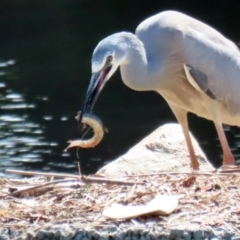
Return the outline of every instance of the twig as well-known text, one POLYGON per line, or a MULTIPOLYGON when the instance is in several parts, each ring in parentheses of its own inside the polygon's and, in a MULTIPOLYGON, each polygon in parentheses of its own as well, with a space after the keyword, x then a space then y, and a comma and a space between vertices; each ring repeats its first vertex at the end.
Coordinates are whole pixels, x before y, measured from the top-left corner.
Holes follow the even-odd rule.
POLYGON ((82 176, 80 163, 78 161, 78 170, 79 176, 82 176))
MULTIPOLYGON (((210 170, 194 172, 194 171, 176 172, 165 172, 155 173, 134 175, 118 176, 114 176, 115 180, 117 178, 125 178, 142 177, 152 176, 169 175, 177 175, 182 174, 199 175, 211 175, 209 176, 216 175, 227 175, 234 176, 232 175, 239 176, 240 174, 240 169, 224 169, 220 170, 210 170)), ((111 178, 113 177, 108 177, 111 178)))
POLYGON ((15 196, 29 195, 34 194, 31 192, 39 192, 42 194, 48 191, 52 191, 55 187, 61 187, 59 188, 70 187, 62 185, 65 184, 69 183, 73 185, 77 185, 78 187, 83 183, 96 183, 101 184, 103 183, 125 185, 129 185, 138 184, 135 182, 124 181, 116 180, 112 180, 99 178, 85 177, 83 176, 78 179, 77 181, 76 179, 72 180, 68 179, 69 180, 57 180, 57 181, 40 184, 36 186, 33 186, 23 189, 12 192, 12 195, 15 196))
MULTIPOLYGON (((56 180, 58 181, 51 182, 40 184, 36 186, 33 186, 23 189, 12 192, 12 195, 16 196, 20 196, 28 194, 30 195, 34 190, 34 192, 38 191, 42 193, 44 190, 45 192, 53 190, 54 187, 58 187, 55 185, 62 184, 70 183, 73 184, 82 184, 82 182, 78 180, 56 180)), ((64 187, 64 185, 60 185, 59 187, 64 187)))
POLYGON ((85 183, 96 183, 103 184, 101 183, 113 184, 117 184, 121 185, 121 184, 126 185, 143 184, 140 182, 126 181, 118 180, 112 179, 101 177, 95 177, 87 176, 89 177, 84 176, 80 175, 82 176, 67 174, 48 173, 35 172, 29 171, 31 172, 25 171, 15 170, 11 170, 7 169, 6 172, 7 173, 11 173, 29 176, 38 176, 53 177, 72 178, 74 178, 80 180, 85 183))
POLYGON ((79 175, 67 174, 50 173, 37 172, 31 171, 27 171, 15 170, 7 169, 6 172, 7 173, 20 175, 27 176, 39 176, 50 177, 67 178, 74 178, 79 179, 79 175))
POLYGON ((79 178, 85 183, 98 183, 102 184, 100 183, 115 184, 124 185, 128 185, 143 184, 143 182, 126 181, 120 180, 115 180, 115 176, 114 179, 102 178, 101 176, 100 178, 94 177, 89 177, 83 176, 79 178))

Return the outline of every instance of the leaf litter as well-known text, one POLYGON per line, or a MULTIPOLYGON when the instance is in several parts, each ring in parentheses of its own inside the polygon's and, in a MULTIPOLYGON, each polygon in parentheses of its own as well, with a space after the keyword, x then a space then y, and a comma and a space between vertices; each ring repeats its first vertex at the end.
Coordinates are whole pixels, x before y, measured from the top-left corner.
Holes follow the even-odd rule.
POLYGON ((75 224, 79 227, 89 226, 91 228, 101 227, 113 224, 130 223, 133 221, 139 221, 143 223, 149 219, 157 225, 164 227, 166 229, 178 228, 181 226, 186 229, 193 227, 199 229, 206 227, 214 229, 215 228, 231 229, 235 232, 240 232, 240 174, 230 171, 225 174, 220 172, 214 172, 208 173, 202 172, 191 173, 189 172, 149 174, 130 176, 115 177, 93 176, 86 177, 87 181, 77 175, 73 178, 68 177, 62 180, 55 177, 37 177, 17 180, 15 179, 1 179, 0 184, 0 227, 8 227, 16 230, 20 230, 28 229, 33 224, 37 229, 45 227, 50 224, 70 223, 75 224), (178 199, 178 205, 174 211, 168 215, 157 215, 148 214, 144 216, 136 216, 132 219, 111 219, 102 215, 103 211, 115 204, 120 204, 124 206, 136 206, 146 204, 159 195, 163 195, 172 196, 178 199))

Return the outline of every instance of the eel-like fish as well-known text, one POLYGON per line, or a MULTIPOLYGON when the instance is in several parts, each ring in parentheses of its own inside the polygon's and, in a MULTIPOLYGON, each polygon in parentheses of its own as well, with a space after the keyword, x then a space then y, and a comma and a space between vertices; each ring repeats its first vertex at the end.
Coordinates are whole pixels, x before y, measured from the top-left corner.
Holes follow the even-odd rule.
MULTIPOLYGON (((99 144, 102 139, 104 135, 104 128, 101 119, 99 118, 95 115, 87 113, 83 114, 82 123, 89 125, 93 130, 94 134, 92 138, 85 140, 78 140, 68 141, 69 145, 64 151, 66 151, 70 148, 75 147, 87 148, 94 147, 98 144, 99 144)), ((79 117, 79 113, 78 116, 76 116, 77 121, 79 117)))

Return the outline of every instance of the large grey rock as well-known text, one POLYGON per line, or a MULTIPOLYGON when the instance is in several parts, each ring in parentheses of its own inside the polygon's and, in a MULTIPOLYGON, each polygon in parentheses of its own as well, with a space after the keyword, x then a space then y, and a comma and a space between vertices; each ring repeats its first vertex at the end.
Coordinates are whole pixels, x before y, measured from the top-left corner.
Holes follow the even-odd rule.
MULTIPOLYGON (((163 171, 185 171, 190 170, 190 160, 186 144, 182 130, 180 124, 167 124, 160 127, 153 132, 133 147, 125 154, 105 166, 96 173, 108 176, 131 175, 136 174, 140 174, 157 173, 163 171)), ((205 155, 201 149, 195 138, 191 134, 191 137, 198 160, 199 160, 201 169, 208 170, 213 169, 207 160, 205 155)))

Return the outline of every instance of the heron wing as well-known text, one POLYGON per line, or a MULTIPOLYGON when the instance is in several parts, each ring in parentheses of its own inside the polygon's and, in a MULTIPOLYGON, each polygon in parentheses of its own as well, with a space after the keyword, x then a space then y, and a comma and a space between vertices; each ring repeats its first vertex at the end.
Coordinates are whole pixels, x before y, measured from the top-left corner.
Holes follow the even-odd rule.
POLYGON ((186 61, 189 63, 189 71, 203 91, 207 92, 216 97, 216 99, 226 104, 231 114, 234 115, 240 112, 240 93, 239 95, 240 87, 240 53, 235 45, 216 31, 205 25, 199 29, 195 28, 189 28, 183 40, 184 48, 185 49, 184 53, 186 61))
POLYGON ((198 70, 194 68, 190 65, 188 64, 184 64, 184 69, 188 80, 192 86, 196 89, 201 92, 203 92, 209 96, 210 98, 215 99, 216 99, 216 97, 211 91, 208 86, 208 82, 207 75, 201 71, 198 70))

